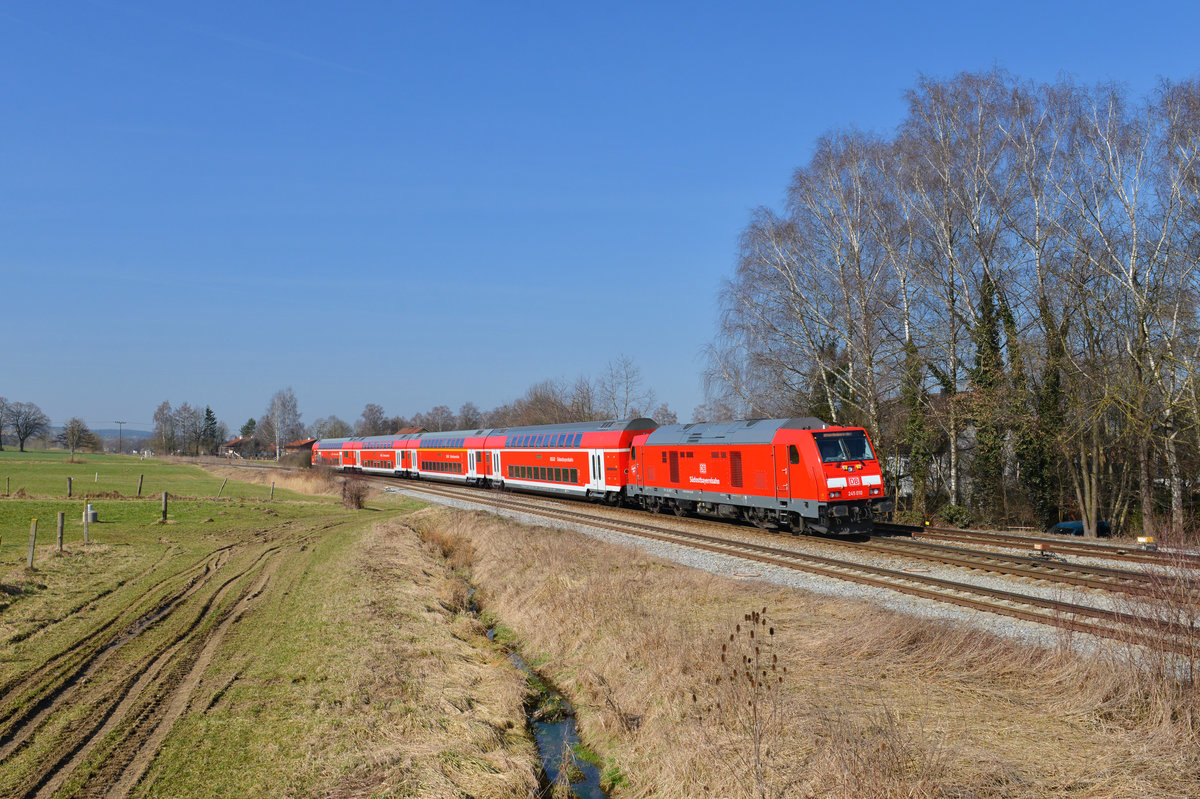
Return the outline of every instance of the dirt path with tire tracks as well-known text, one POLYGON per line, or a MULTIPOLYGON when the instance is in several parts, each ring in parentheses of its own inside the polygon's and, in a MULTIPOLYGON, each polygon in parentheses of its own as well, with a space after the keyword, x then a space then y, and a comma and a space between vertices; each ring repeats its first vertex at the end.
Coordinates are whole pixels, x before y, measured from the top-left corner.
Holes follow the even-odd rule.
POLYGON ((58 795, 127 797, 148 769, 168 733, 188 709, 203 676, 218 653, 228 630, 260 601, 284 555, 302 550, 315 531, 309 530, 284 531, 214 551, 189 567, 154 581, 146 592, 41 666, 9 682, 0 705, 0 791, 0 795, 31 799, 58 795))

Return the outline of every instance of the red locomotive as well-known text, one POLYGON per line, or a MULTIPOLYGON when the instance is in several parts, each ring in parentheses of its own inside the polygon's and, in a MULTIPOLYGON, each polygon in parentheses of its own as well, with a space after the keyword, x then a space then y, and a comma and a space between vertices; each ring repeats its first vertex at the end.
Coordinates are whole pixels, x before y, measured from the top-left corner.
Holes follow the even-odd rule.
POLYGON ((692 513, 743 520, 767 529, 844 534, 869 532, 875 518, 891 510, 880 467, 865 429, 827 426, 815 418, 658 426, 646 419, 321 440, 313 447, 314 464, 339 470, 432 479, 583 497, 615 504, 636 504, 654 512, 692 513))

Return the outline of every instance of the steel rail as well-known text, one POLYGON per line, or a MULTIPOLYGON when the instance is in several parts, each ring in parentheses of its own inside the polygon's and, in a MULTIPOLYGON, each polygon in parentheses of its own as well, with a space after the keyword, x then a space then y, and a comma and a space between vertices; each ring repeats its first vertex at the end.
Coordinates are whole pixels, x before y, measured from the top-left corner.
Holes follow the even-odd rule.
POLYGON ((1035 544, 1043 546, 1043 551, 1048 551, 1170 566, 1200 569, 1200 555, 1173 549, 1144 550, 1113 544, 1105 544, 1046 536, 1027 536, 1008 533, 964 530, 877 522, 876 526, 879 531, 930 539, 956 541, 964 543, 983 543, 1001 546, 1023 547, 1033 550, 1035 544))

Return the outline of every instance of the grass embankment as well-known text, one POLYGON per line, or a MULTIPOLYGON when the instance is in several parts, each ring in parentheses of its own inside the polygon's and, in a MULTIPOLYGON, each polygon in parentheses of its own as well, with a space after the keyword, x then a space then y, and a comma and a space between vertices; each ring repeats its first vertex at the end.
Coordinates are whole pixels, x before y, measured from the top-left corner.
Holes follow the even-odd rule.
MULTIPOLYGON (((0 499, 0 643, 0 796, 59 791, 59 795, 212 796, 464 795, 525 796, 534 784, 537 757, 522 724, 524 681, 464 611, 462 582, 402 522, 418 505, 379 496, 363 511, 346 510, 334 496, 300 493, 278 476, 274 502, 266 502, 270 486, 229 481, 221 500, 212 500, 223 479, 191 467, 110 456, 88 456, 84 464, 67 464, 63 453, 2 454, 0 470, 25 497, 0 499), (91 545, 82 544, 82 500, 65 500, 65 475, 76 470, 101 491, 91 545), (33 572, 24 567, 30 517, 39 517, 39 544, 33 572), (67 512, 64 554, 54 553, 54 513, 67 512), (159 523, 161 492, 174 496, 166 525, 159 523), (136 493, 137 475, 145 473, 144 500, 120 499, 136 493)), ((321 476, 295 478, 294 488, 337 491, 321 476)))
POLYGON ((1200 795, 1200 756, 1196 735, 1200 707, 1192 687, 1143 681, 1118 658, 1088 657, 1066 646, 1058 651, 1031 648, 975 630, 893 614, 859 602, 807 595, 754 581, 720 578, 568 532, 519 526, 481 513, 442 512, 423 521, 426 536, 441 540, 446 552, 473 553, 473 577, 482 607, 508 627, 527 659, 565 691, 577 706, 582 734, 597 751, 611 781, 628 783, 621 795, 668 797, 716 796, 931 797, 1183 797, 1200 795), (758 658, 759 668, 749 680, 741 655, 758 658), (744 617, 766 608, 766 624, 744 617))

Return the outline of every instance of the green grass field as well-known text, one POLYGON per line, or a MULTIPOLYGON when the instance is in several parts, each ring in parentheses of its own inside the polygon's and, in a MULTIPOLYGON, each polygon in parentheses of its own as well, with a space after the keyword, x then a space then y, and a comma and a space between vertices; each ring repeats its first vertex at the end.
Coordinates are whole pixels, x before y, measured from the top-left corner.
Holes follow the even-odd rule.
POLYGON ((89 456, 70 464, 64 452, 0 453, 0 489, 10 477, 12 495, 0 498, 0 796, 326 796, 355 784, 363 795, 522 795, 535 772, 532 745, 524 734, 521 679, 452 600, 458 579, 402 522, 421 505, 380 494, 359 511, 341 507, 335 482, 313 475, 279 475, 273 501, 269 501, 271 475, 249 475, 263 485, 231 479, 217 500, 223 478, 193 466, 116 456, 89 456), (26 568, 30 524, 37 517, 39 531, 34 570, 26 568), (89 500, 100 515, 84 545, 82 515, 89 500), (55 517, 65 512, 64 551, 55 551, 55 517), (162 491, 170 493, 167 524, 160 521, 162 491), (74 499, 65 498, 67 476, 74 478, 74 499), (143 499, 136 498, 138 475, 144 475, 143 499))

